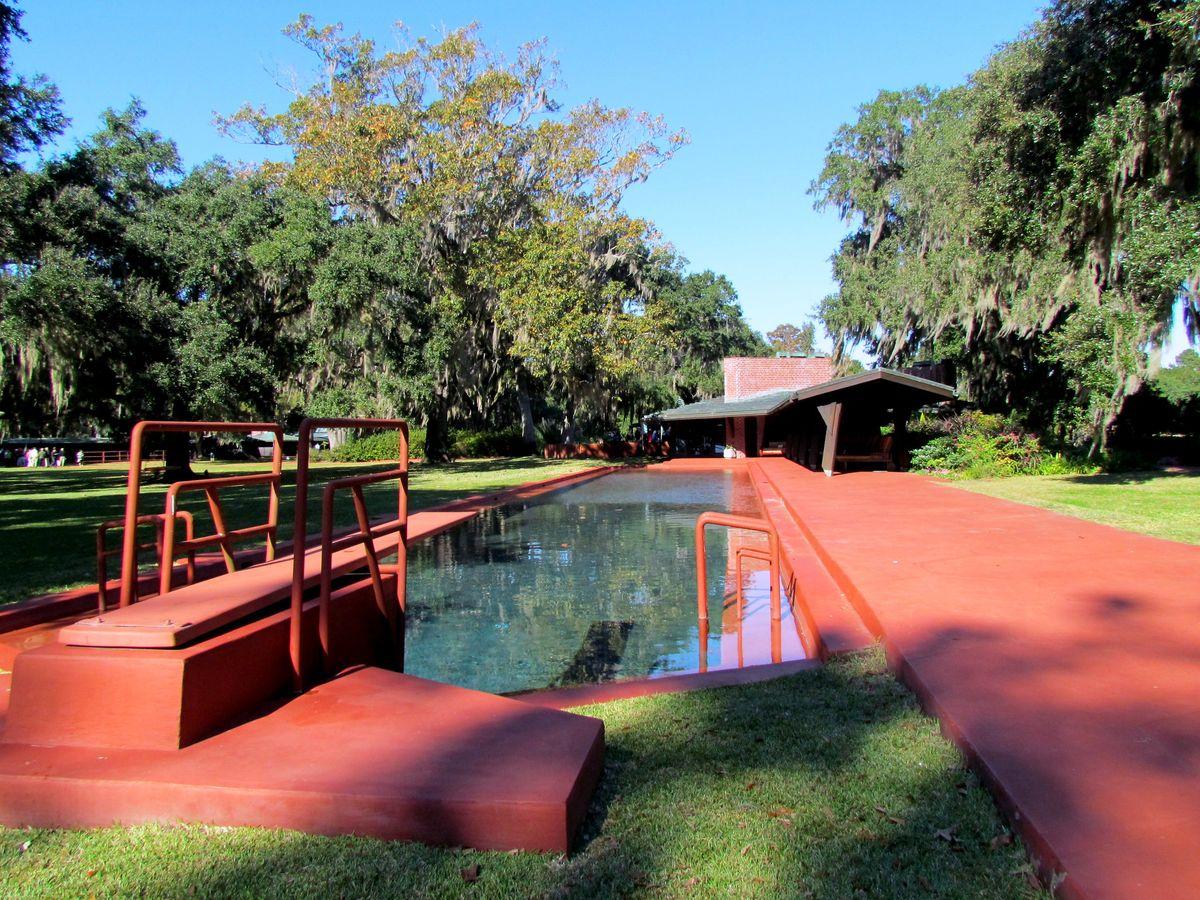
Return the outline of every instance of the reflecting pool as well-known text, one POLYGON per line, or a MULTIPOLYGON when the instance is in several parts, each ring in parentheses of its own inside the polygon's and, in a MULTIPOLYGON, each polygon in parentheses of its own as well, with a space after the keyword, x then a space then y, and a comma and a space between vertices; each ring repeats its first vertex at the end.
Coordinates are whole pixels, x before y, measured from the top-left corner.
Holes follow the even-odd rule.
MULTIPOLYGON (((415 545, 409 555, 406 672, 494 693, 696 671, 701 658, 696 606, 694 524, 705 509, 759 515, 757 500, 745 474, 719 471, 688 473, 641 470, 617 472, 523 502, 491 509, 452 530, 415 545)), ((709 564, 709 628, 706 665, 709 670, 804 657, 785 597, 782 625, 771 642, 767 599, 769 579, 760 566, 747 574, 743 626, 739 630, 733 595, 730 547, 764 540, 760 536, 710 527, 706 545, 709 564)))

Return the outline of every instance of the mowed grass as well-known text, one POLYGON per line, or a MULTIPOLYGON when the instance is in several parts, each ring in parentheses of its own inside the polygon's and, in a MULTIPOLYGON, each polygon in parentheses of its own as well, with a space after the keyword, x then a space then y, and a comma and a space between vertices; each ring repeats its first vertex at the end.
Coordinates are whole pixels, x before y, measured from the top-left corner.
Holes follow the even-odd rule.
POLYGON ((955 481, 953 486, 1041 507, 1128 530, 1177 541, 1200 544, 1200 470, 1176 470, 1091 475, 1037 476, 955 481))
MULTIPOLYGON (((123 516, 127 466, 115 464, 57 469, 0 468, 0 603, 9 603, 35 595, 96 583, 95 538, 98 523, 123 516)), ((460 461, 444 466, 413 465, 410 480, 412 508, 417 510, 473 494, 488 492, 585 468, 596 464, 585 461, 551 461, 530 458, 460 461)), ((221 495, 227 523, 232 528, 266 521, 266 488, 256 486, 225 490, 221 495)), ((285 463, 281 504, 280 539, 290 538, 295 468, 294 463, 285 463)), ((385 465, 316 463, 313 476, 319 481, 389 468, 385 465)), ((141 512, 162 512, 167 485, 154 480, 154 469, 148 467, 142 489, 141 512)), ((195 513, 197 535, 212 533, 211 519, 202 493, 183 494, 181 506, 195 513)), ((217 476, 269 471, 266 464, 197 463, 196 472, 217 476)), ((368 502, 373 514, 394 510, 396 485, 392 482, 367 488, 368 502)), ((309 491, 309 533, 319 528, 320 484, 309 491)), ((350 499, 342 493, 337 506, 339 524, 351 525, 354 520, 350 499)), ((115 577, 117 560, 110 563, 110 577, 115 577)), ((148 528, 140 534, 143 541, 151 540, 148 528)), ((113 547, 119 537, 109 538, 113 547)))
POLYGON ((907 691, 887 673, 881 652, 872 651, 796 676, 762 684, 629 700, 576 710, 603 718, 607 731, 606 771, 584 829, 583 846, 570 856, 449 850, 351 837, 328 838, 281 831, 190 826, 145 826, 82 831, 12 829, 0 832, 0 895, 8 897, 113 896, 460 897, 979 897, 998 898, 1040 896, 1021 846, 1004 828, 988 795, 907 691))

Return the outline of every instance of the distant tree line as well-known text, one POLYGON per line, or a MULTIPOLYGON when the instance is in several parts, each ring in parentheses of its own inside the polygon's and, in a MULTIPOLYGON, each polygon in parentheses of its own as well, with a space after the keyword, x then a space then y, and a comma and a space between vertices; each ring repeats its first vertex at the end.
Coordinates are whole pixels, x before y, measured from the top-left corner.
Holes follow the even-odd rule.
POLYGON ((490 53, 471 26, 436 40, 410 39, 402 51, 382 52, 369 40, 301 18, 286 33, 318 57, 322 76, 298 88, 280 113, 249 105, 219 123, 228 132, 289 150, 290 161, 240 169, 216 159, 185 173, 174 142, 146 127, 140 103, 104 113, 99 131, 68 152, 23 165, 32 151, 48 147, 67 125, 53 84, 11 72, 8 48, 22 38, 20 11, 0 2, 0 428, 10 433, 124 432, 137 418, 266 418, 292 423, 303 414, 404 415, 426 428, 426 456, 444 458, 453 428, 519 428, 524 439, 576 437, 620 427, 637 413, 720 394, 722 356, 767 353, 765 341, 746 324, 731 282, 711 272, 690 273, 650 225, 621 211, 621 197, 687 142, 656 118, 592 102, 565 112, 554 99, 554 67, 541 44, 526 45, 511 64, 490 53))
POLYGON ((1182 302, 1189 336, 1200 333, 1200 5, 1195 0, 1055 0, 1028 32, 1003 47, 961 87, 883 91, 836 133, 812 190, 818 207, 837 210, 852 227, 833 260, 838 290, 822 302, 821 317, 840 355, 860 346, 887 366, 932 358, 953 361, 964 395, 990 411, 1017 413, 1028 424, 1064 442, 1102 451, 1130 396, 1155 376, 1175 306, 1182 302))

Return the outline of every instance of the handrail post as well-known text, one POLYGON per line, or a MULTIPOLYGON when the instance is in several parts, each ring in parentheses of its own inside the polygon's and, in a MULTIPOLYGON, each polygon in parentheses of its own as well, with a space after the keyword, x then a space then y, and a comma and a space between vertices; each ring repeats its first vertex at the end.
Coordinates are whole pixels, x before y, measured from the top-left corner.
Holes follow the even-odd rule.
POLYGON ((374 595, 381 611, 388 620, 398 665, 403 666, 403 630, 402 625, 406 590, 408 491, 408 427, 405 421, 396 419, 344 418, 309 418, 301 423, 297 453, 296 502, 293 535, 293 573, 289 641, 294 687, 297 693, 304 690, 303 625, 304 564, 307 533, 307 507, 311 435, 317 427, 369 428, 395 430, 397 434, 399 462, 396 469, 365 475, 336 479, 327 483, 323 491, 320 543, 318 618, 317 629, 323 667, 328 670, 331 658, 329 603, 332 590, 333 520, 333 497, 338 488, 349 488, 353 494, 360 533, 351 537, 365 544, 374 595), (396 577, 398 615, 386 602, 382 584, 382 571, 374 546, 378 534, 370 525, 361 489, 363 485, 393 479, 398 479, 397 519, 392 523, 397 534, 397 564, 386 569, 396 577))
POLYGON ((133 602, 137 583, 137 564, 136 531, 140 490, 142 446, 143 437, 147 422, 139 421, 132 430, 130 440, 126 501, 124 514, 125 528, 123 536, 121 582, 119 606, 126 607, 133 602))

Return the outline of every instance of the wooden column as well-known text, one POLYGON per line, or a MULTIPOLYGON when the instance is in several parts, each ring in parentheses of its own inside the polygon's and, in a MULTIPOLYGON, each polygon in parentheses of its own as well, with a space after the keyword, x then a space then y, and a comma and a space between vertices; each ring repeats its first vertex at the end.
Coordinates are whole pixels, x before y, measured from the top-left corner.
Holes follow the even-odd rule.
POLYGON ((842 410, 841 402, 836 402, 817 407, 826 426, 825 438, 822 459, 822 468, 827 476, 832 476, 835 465, 838 435, 842 410))

